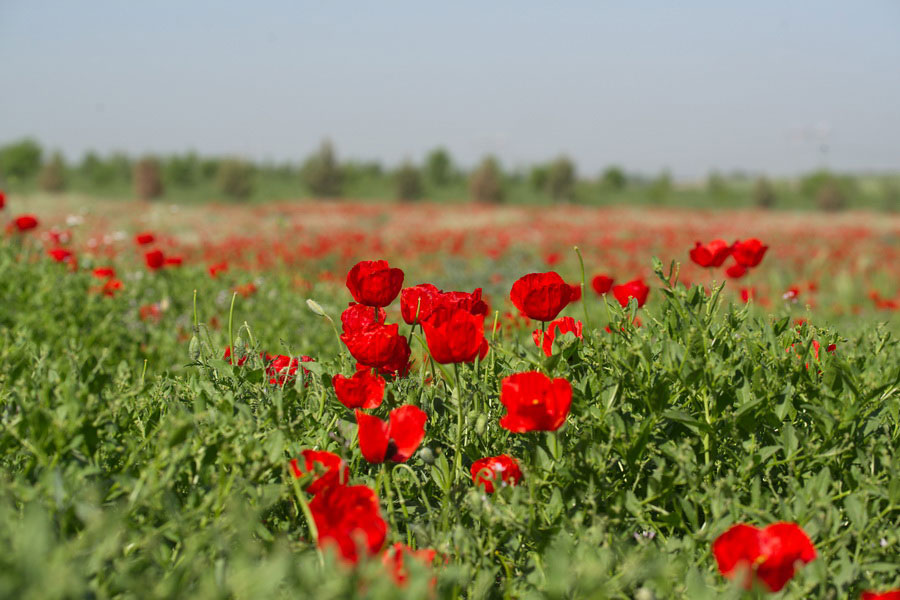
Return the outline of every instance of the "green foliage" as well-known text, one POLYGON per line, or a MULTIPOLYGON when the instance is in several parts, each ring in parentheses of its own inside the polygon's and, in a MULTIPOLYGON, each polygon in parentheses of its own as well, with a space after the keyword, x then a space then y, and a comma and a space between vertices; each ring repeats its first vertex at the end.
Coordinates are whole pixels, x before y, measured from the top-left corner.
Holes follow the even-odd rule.
POLYGON ((425 165, 425 171, 427 179, 433 184, 437 186, 444 186, 451 182, 454 176, 454 168, 451 156, 447 150, 443 148, 438 148, 431 151, 426 158, 425 165))
POLYGON ((576 176, 575 165, 569 158, 562 156, 552 162, 547 170, 546 181, 546 188, 548 193, 553 200, 557 202, 564 201, 571 201, 574 199, 576 176))
POLYGON ((625 188, 627 183, 627 178, 624 170, 616 166, 611 166, 605 169, 601 177, 602 185, 612 190, 620 190, 625 188))
POLYGON ((267 275, 266 292, 237 302, 235 342, 250 359, 240 368, 220 360, 229 333, 207 325, 213 317, 228 322, 228 302, 220 298, 223 282, 189 266, 151 276, 122 273, 127 285, 116 299, 93 293, 90 272, 69 273, 57 263, 15 260, 18 249, 6 241, 0 244, 0 288, 6 307, 0 313, 0 504, 0 598, 143 597, 174 598, 428 598, 431 572, 411 564, 410 583, 399 589, 375 558, 353 572, 313 546, 286 461, 308 447, 331 450, 348 459, 353 482, 376 486, 390 529, 389 541, 435 548, 446 561, 435 566, 435 596, 442 598, 751 598, 718 574, 709 551, 711 541, 734 522, 796 521, 810 534, 820 554, 777 596, 786 600, 856 598, 862 589, 898 587, 900 546, 900 347, 889 329, 862 322, 839 332, 823 324, 795 326, 787 315, 766 315, 752 305, 722 305, 722 296, 667 283, 678 278, 656 267, 662 285, 642 313, 643 327, 631 326, 632 312, 590 297, 590 305, 572 307, 572 316, 609 314, 611 334, 588 322, 584 341, 564 340, 551 359, 539 354, 525 329, 494 338, 485 361, 460 368, 460 384, 421 360, 409 378, 393 381, 379 415, 400 404, 415 403, 429 414, 424 450, 403 465, 390 465, 388 483, 358 454, 352 413, 339 404, 329 384, 331 374, 354 370, 326 321, 347 305, 347 293, 318 285, 310 292, 322 307, 314 313, 297 296, 292 273, 267 275), (565 426, 554 434, 510 434, 498 426, 500 381, 506 374, 537 368, 573 383, 573 408, 565 426), (508 453, 521 460, 525 479, 488 497, 472 487, 467 468, 478 457, 508 453), (286 386, 270 386, 257 353, 265 351, 315 355, 309 374, 286 386), (462 470, 454 473, 456 408, 463 410, 462 470), (164 306, 160 322, 139 320, 136 307, 152 301, 164 306), (837 352, 814 355, 812 341, 837 344, 837 352), (198 290, 199 327, 193 328, 192 290, 198 290))
POLYGON ((182 155, 173 155, 168 157, 164 163, 164 178, 167 184, 178 187, 192 187, 198 184, 203 176, 202 167, 203 166, 198 156, 193 153, 189 153, 182 155))
POLYGON ((52 193, 57 193, 64 190, 67 182, 66 167, 65 162, 61 154, 56 152, 46 164, 44 164, 38 178, 38 184, 41 190, 52 193))
POLYGON ((304 165, 303 171, 304 182, 313 194, 320 197, 336 197, 341 195, 342 187, 342 173, 330 141, 324 140, 317 153, 308 159, 304 165))
POLYGON ((0 178, 16 183, 34 177, 39 171, 41 167, 42 149, 38 143, 31 139, 23 139, 0 148, 0 178))
POLYGON ((254 173, 253 166, 249 163, 240 159, 232 159, 223 159, 219 164, 219 169, 217 177, 217 185, 220 191, 228 197, 234 199, 246 199, 253 193, 254 173))

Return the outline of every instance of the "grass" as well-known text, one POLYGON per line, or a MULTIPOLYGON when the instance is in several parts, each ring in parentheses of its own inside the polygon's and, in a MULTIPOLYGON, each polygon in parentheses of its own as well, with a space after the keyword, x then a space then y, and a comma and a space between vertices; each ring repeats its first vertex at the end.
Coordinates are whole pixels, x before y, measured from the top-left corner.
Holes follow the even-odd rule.
MULTIPOLYGON (((798 522, 820 553, 777 597, 789 599, 856 598, 862 590, 900 588, 900 350, 891 313, 836 317, 825 298, 800 326, 791 305, 742 304, 728 291, 706 295, 699 286, 687 287, 648 255, 631 258, 653 272, 651 300, 645 308, 622 308, 589 294, 564 312, 586 323, 584 340, 566 339, 549 359, 537 351, 529 327, 503 317, 508 282, 497 284, 492 303, 503 325, 483 362, 461 366, 459 381, 422 358, 424 349, 413 335, 414 369, 409 377, 392 381, 378 417, 400 404, 415 404, 428 413, 424 446, 407 464, 389 465, 390 480, 360 456, 353 414, 336 400, 330 375, 352 373, 352 363, 327 322, 303 301, 312 297, 334 321, 350 299, 341 261, 330 255, 262 272, 237 266, 218 278, 208 277, 199 258, 180 269, 149 273, 124 249, 111 259, 82 255, 83 267, 113 259, 125 286, 113 299, 92 291, 98 284, 86 268, 74 273, 42 256, 35 239, 0 241, 0 465, 0 598, 261 598, 265 597, 478 598, 753 598, 718 573, 709 547, 713 539, 734 523, 798 522), (290 475, 288 460, 308 448, 327 449, 346 458, 353 483, 376 488, 389 529, 388 541, 435 549, 440 557, 432 569, 410 561, 410 581, 398 588, 377 557, 351 569, 311 543, 298 487, 290 475), (535 369, 572 382, 574 402, 566 424, 556 433, 511 434, 498 426, 500 381, 505 375, 535 369), (520 485, 486 495, 473 486, 467 468, 475 459, 502 453, 519 458, 525 475, 520 485), (308 374, 280 387, 270 385, 258 352, 314 356, 308 374), (230 337, 252 357, 240 368, 220 360, 230 337), (251 278, 260 291, 232 305, 232 286, 251 278), (463 442, 456 446, 457 408, 463 410, 463 442), (139 307, 156 303, 160 316, 141 318, 139 307), (838 348, 814 357, 812 340, 838 348), (198 330, 193 328, 196 289, 198 330), (630 325, 635 311, 644 325, 630 325)), ((489 278, 497 267, 514 279, 536 265, 519 249, 491 264, 475 252, 457 256, 440 249, 434 254, 398 254, 393 266, 425 276, 455 290, 489 278)), ((775 261, 771 279, 796 280, 793 261, 775 261)), ((828 286, 819 294, 854 303, 857 297, 828 286)), ((246 220, 243 226, 267 243, 277 242, 246 220)), ((852 281, 863 271, 841 270, 852 281)))

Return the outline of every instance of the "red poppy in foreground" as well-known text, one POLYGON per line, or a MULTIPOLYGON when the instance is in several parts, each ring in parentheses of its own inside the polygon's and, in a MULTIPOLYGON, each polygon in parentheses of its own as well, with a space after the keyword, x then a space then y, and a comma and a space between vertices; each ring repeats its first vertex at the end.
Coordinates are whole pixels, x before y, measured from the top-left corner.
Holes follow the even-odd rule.
POLYGON ((484 335, 484 317, 474 315, 462 309, 453 309, 452 312, 442 311, 442 316, 438 319, 432 319, 422 324, 430 354, 435 361, 441 364, 472 362, 478 357, 483 359, 488 350, 488 345, 484 335))
POLYGON ((583 339, 583 324, 571 317, 566 316, 555 320, 550 323, 545 331, 538 329, 533 332, 533 337, 535 344, 542 348, 547 357, 552 355, 552 345, 556 335, 563 335, 567 333, 573 333, 577 339, 583 339))
POLYGON ((371 463, 382 463, 386 460, 405 463, 416 450, 424 438, 425 432, 424 427, 427 417, 425 412, 413 405, 405 405, 390 411, 389 422, 383 421, 377 417, 368 415, 357 409, 355 413, 357 422, 360 450, 366 460, 371 463))
POLYGON ((697 241, 694 248, 690 250, 689 255, 692 261, 702 267, 720 267, 731 254, 731 246, 721 239, 716 239, 705 245, 697 241))
POLYGON ((482 298, 482 288, 477 288, 472 293, 457 291, 445 292, 433 285, 428 283, 402 289, 400 293, 402 317, 406 323, 411 325, 431 320, 436 312, 444 311, 463 310, 471 314, 485 316, 489 308, 482 298))
POLYGON ((550 321, 556 318, 560 311, 568 305, 571 299, 571 288, 555 271, 545 273, 533 273, 523 276, 514 283, 511 289, 510 298, 517 309, 529 318, 540 321, 550 321))
POLYGON ((594 277, 591 282, 593 290, 599 295, 607 294, 611 288, 614 282, 614 278, 601 274, 594 277))
POLYGON ((145 253, 145 263, 150 270, 159 270, 164 264, 164 256, 161 250, 156 249, 145 253))
MULTIPOLYGON (((265 372, 269 379, 270 385, 284 385, 291 381, 296 374, 300 362, 311 362, 315 359, 304 355, 298 359, 283 355, 272 355, 266 354, 265 359, 266 365, 265 372)), ((305 368, 303 374, 309 373, 305 368)))
POLYGON ((382 563, 388 568, 396 583, 401 586, 405 585, 408 578, 408 573, 404 566, 404 554, 412 557, 426 566, 431 566, 437 554, 434 549, 414 550, 399 542, 394 544, 385 550, 382 556, 382 563))
POLYGON ((733 242, 732 250, 732 254, 739 265, 749 268, 756 267, 762 260, 769 246, 763 245, 761 241, 755 238, 750 238, 746 240, 733 242))
POLYGON ((764 584, 769 591, 776 592, 782 589, 795 573, 797 562, 808 563, 816 558, 816 551, 811 541, 802 529, 794 523, 780 522, 761 529, 745 524, 734 525, 715 540, 712 545, 712 551, 716 559, 720 572, 727 577, 746 574, 746 578, 742 583, 748 590, 752 587, 755 580, 764 584))
POLYGON ((861 596, 861 600, 900 600, 900 590, 895 590, 882 593, 878 593, 870 591, 863 592, 861 596))
POLYGON ((357 303, 349 303, 348 308, 343 311, 341 315, 342 329, 343 333, 351 333, 360 331, 371 325, 384 324, 386 317, 386 312, 381 308, 376 309, 357 303), (375 314, 377 311, 377 320, 375 314))
POLYGON ((36 228, 38 225, 38 220, 34 215, 26 214, 16 217, 13 221, 11 225, 20 232, 24 232, 36 228))
POLYGON ((315 495, 327 488, 346 484, 349 480, 349 467, 338 455, 326 451, 302 450, 304 464, 302 470, 298 459, 291 459, 290 465, 293 476, 298 479, 308 474, 313 474, 313 479, 306 489, 310 495, 315 495))
POLYGON ((354 331, 346 331, 340 337, 354 358, 360 363, 367 366, 394 372, 398 372, 403 376, 408 370, 408 363, 410 355, 410 349, 407 339, 399 333, 399 326, 395 324, 388 325, 380 324, 373 324, 354 331))
POLYGON ((474 462, 471 468, 472 480, 476 486, 484 486, 485 493, 493 493, 495 489, 494 482, 514 486, 521 480, 522 474, 518 461, 514 458, 507 455, 500 455, 480 459, 474 462))
POLYGON ((349 486, 339 485, 326 488, 316 495, 308 505, 318 532, 318 543, 321 548, 335 546, 341 556, 347 561, 354 564, 358 561, 360 548, 370 556, 376 554, 382 547, 386 538, 387 526, 380 513, 379 503, 374 491, 365 485, 349 486))
POLYGON ((620 285, 614 286, 612 288, 613 295, 622 307, 626 307, 631 298, 636 298, 638 307, 642 307, 645 303, 649 292, 649 287, 639 278, 620 285))
POLYGON ((555 431, 564 423, 570 409, 572 393, 571 386, 568 381, 562 378, 552 379, 540 372, 533 371, 510 375, 502 380, 500 400, 508 411, 499 421, 500 426, 514 433, 522 433, 532 431, 555 431))
POLYGON ((376 408, 381 405, 384 395, 386 384, 385 380, 381 377, 372 373, 370 369, 358 370, 352 377, 346 377, 341 374, 333 375, 332 383, 339 401, 348 408, 353 409, 359 408, 370 409, 376 408))
POLYGON ((357 303, 372 307, 386 307, 397 297, 403 284, 404 274, 400 268, 391 268, 386 260, 378 260, 376 261, 361 261, 352 267, 347 276, 346 285, 357 303))
POLYGON ((142 232, 135 235, 135 243, 138 245, 148 245, 153 243, 156 239, 154 234, 150 232, 142 232))

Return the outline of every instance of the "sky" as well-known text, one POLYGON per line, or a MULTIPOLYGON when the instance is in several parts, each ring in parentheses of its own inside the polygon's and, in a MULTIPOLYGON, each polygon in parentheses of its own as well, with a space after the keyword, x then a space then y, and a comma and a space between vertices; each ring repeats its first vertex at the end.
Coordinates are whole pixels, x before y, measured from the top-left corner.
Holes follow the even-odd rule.
POLYGON ((420 161, 435 146, 445 146, 460 164, 468 167, 487 154, 495 154, 506 168, 519 168, 566 153, 586 176, 613 164, 648 175, 666 169, 679 178, 700 177, 712 171, 790 175, 822 167, 843 171, 900 171, 900 4, 897 0, 732 2, 464 0, 438 3, 418 0, 346 1, 253 1, 0 0, 0 144, 28 135, 74 159, 89 149, 139 154, 189 151, 276 161, 302 161, 326 137, 332 140, 340 157, 396 164, 404 160, 420 161))

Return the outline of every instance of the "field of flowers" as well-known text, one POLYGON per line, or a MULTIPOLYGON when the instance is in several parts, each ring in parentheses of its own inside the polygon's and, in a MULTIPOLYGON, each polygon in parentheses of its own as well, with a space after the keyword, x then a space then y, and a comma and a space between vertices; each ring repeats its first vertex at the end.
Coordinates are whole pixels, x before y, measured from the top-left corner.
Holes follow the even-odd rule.
POLYGON ((117 203, 70 197, 1 199, 0 284, 0 598, 351 598, 753 598, 897 600, 900 588, 900 218, 889 215, 653 210, 320 203, 271 204, 252 207, 117 203))

